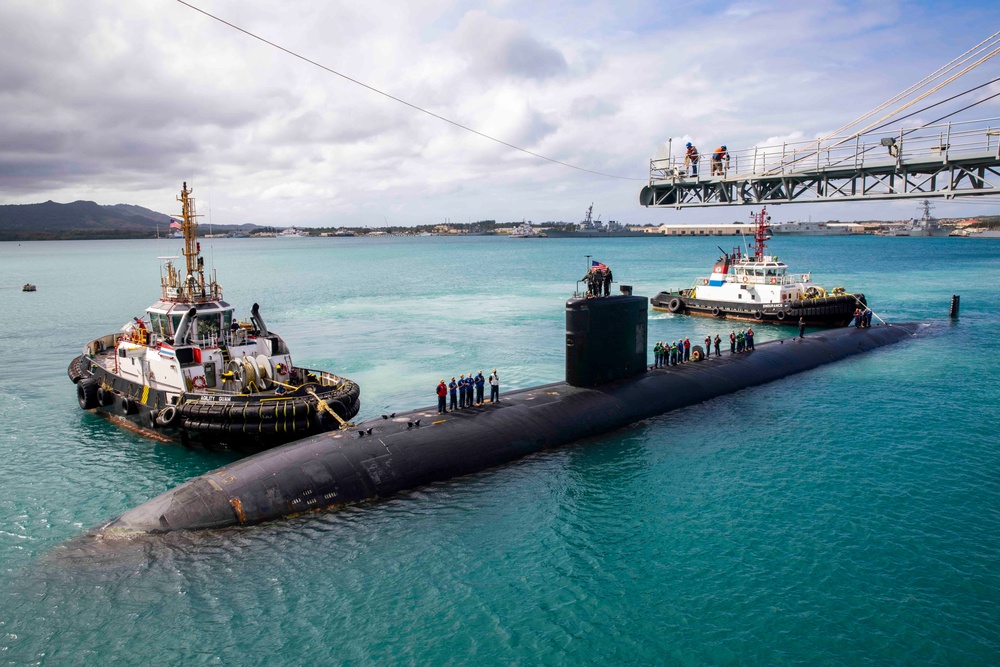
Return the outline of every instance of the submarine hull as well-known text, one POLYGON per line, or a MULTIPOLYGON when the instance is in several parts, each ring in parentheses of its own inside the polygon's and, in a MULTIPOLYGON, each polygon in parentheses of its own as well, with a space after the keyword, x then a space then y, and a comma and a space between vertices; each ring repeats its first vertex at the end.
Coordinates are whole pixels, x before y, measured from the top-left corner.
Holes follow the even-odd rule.
POLYGON ((356 430, 321 434, 249 457, 195 478, 131 510, 101 528, 104 534, 204 529, 253 524, 305 512, 390 496, 399 491, 488 469, 540 451, 616 430, 632 423, 746 388, 759 385, 909 338, 916 330, 915 325, 900 324, 866 329, 847 328, 813 333, 802 339, 788 339, 759 344, 754 351, 644 372, 594 387, 580 387, 561 382, 503 394, 500 402, 441 415, 428 408, 361 423, 356 430))

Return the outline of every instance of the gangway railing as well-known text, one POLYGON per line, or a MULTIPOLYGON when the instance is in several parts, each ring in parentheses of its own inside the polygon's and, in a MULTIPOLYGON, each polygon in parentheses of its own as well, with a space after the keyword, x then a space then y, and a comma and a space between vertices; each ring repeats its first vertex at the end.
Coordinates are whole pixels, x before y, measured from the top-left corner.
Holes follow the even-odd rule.
POLYGON ((830 138, 822 141, 781 142, 728 152, 728 161, 721 164, 722 172, 713 174, 712 150, 699 154, 696 171, 683 155, 672 155, 672 139, 668 144, 668 157, 650 160, 648 182, 639 196, 642 206, 672 207, 779 203, 839 199, 887 199, 907 197, 962 196, 1000 193, 1000 118, 897 129, 892 132, 830 138))

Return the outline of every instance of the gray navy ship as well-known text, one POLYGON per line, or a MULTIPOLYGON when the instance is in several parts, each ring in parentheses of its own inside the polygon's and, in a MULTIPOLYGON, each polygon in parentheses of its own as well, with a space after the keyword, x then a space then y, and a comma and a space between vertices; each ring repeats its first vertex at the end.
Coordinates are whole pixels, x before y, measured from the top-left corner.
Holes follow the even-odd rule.
POLYGON ((545 233, 548 238, 608 238, 631 237, 645 237, 650 236, 643 232, 631 231, 618 222, 613 220, 603 223, 600 219, 594 220, 592 214, 593 202, 587 210, 584 220, 569 228, 558 229, 552 228, 545 228, 545 233))

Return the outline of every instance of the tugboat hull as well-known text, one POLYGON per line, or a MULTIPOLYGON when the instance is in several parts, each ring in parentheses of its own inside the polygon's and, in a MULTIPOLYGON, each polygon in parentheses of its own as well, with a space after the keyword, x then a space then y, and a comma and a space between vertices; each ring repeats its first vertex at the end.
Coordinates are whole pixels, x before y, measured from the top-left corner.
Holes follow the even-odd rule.
POLYGON ((351 380, 307 369, 299 369, 311 381, 281 396, 253 394, 221 394, 217 392, 190 392, 173 399, 166 392, 120 377, 81 354, 70 363, 67 373, 76 386, 80 408, 94 412, 139 433, 163 441, 177 441, 189 446, 253 453, 278 446, 304 437, 337 429, 344 422, 349 422, 360 410, 360 387, 351 380))
POLYGON ((652 309, 674 313, 749 322, 788 325, 797 325, 800 317, 808 326, 837 327, 845 326, 851 322, 856 308, 866 306, 865 294, 844 294, 790 301, 783 304, 736 304, 729 302, 692 297, 693 290, 686 290, 660 292, 650 299, 652 309))

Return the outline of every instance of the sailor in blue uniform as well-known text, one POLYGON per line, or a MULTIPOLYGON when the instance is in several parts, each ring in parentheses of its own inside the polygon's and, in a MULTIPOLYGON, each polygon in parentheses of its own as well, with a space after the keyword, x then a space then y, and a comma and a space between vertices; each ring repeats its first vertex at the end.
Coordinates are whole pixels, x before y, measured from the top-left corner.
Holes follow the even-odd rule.
POLYGON ((484 394, 485 378, 481 369, 475 378, 476 400, 476 404, 480 406, 484 403, 484 394))
POLYGON ((451 410, 455 410, 458 406, 457 399, 457 383, 455 377, 452 377, 450 382, 448 386, 449 387, 450 401, 450 406, 451 410))
POLYGON ((463 373, 458 380, 459 404, 459 408, 464 408, 466 404, 467 392, 467 388, 466 379, 463 373))

